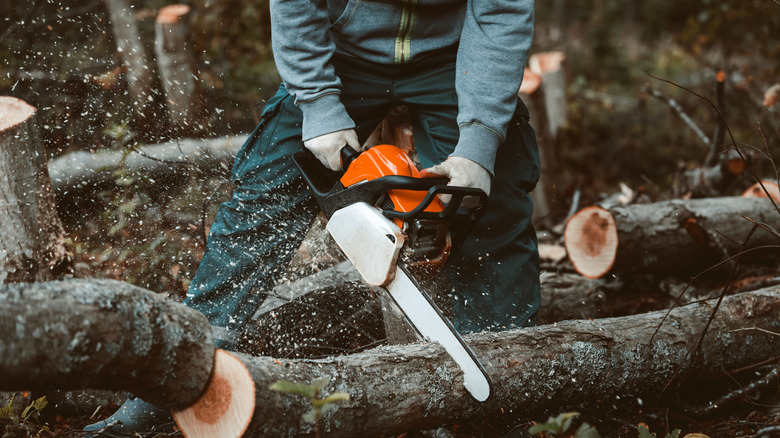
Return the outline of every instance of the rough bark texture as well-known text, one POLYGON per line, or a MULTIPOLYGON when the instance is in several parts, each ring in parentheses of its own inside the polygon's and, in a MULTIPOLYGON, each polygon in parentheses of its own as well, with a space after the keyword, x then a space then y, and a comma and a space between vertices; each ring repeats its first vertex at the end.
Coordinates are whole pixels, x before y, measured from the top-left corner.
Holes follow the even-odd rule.
MULTIPOLYGON (((608 209, 615 222, 618 241, 617 252, 611 272, 637 273, 641 272, 668 273, 697 273, 738 252, 741 243, 754 225, 743 217, 770 225, 776 229, 780 229, 780 216, 767 198, 724 197, 692 200, 675 200, 656 203, 615 206, 608 209)), ((752 236, 744 249, 749 249, 764 245, 778 245, 778 239, 770 233, 759 228, 752 236)), ((777 248, 747 254, 744 258, 770 262, 778 256, 777 248)), ((566 238, 566 244, 570 257, 574 251, 569 250, 569 245, 577 245, 577 238, 566 238)))
POLYGON ((142 175, 167 185, 185 181, 188 170, 193 167, 204 173, 211 174, 222 173, 227 174, 240 147, 247 139, 247 135, 240 135, 206 139, 186 139, 138 147, 138 151, 130 154, 123 158, 124 152, 105 150, 97 153, 81 152, 73 152, 61 156, 49 162, 49 171, 54 191, 58 198, 70 195, 87 195, 94 193, 95 189, 112 185, 116 179, 116 171, 121 167, 130 175, 142 175))
POLYGON ((44 281, 53 279, 56 271, 66 259, 66 253, 63 245, 64 233, 57 211, 46 164, 46 155, 35 124, 35 108, 18 99, 11 97, 0 97, 0 223, 3 229, 0 235, 0 284, 25 281, 44 281))
POLYGON ((688 378, 705 379, 780 355, 780 337, 767 333, 780 331, 780 288, 775 287, 726 298, 703 343, 702 353, 695 362, 686 355, 693 340, 705 325, 713 306, 713 301, 676 308, 652 341, 651 336, 661 322, 664 312, 589 321, 567 321, 554 325, 497 333, 482 333, 465 337, 493 379, 494 395, 483 405, 471 399, 463 387, 459 370, 439 346, 430 343, 383 347, 357 354, 320 360, 285 360, 237 355, 250 371, 255 381, 257 407, 247 436, 301 436, 311 432, 311 426, 301 421, 301 414, 309 409, 306 402, 298 396, 270 391, 269 386, 279 379, 307 383, 323 377, 331 378, 324 395, 333 391, 348 392, 351 398, 321 421, 322 433, 328 436, 387 436, 418 428, 425 428, 475 417, 497 414, 503 409, 517 416, 537 416, 542 411, 614 405, 626 400, 647 399, 658 395, 677 369, 682 366, 676 382, 683 382, 688 378))
POLYGON ((747 165, 735 150, 730 149, 717 155, 718 159, 714 165, 707 167, 696 168, 687 170, 682 174, 676 188, 679 196, 688 196, 696 198, 711 197, 715 197, 727 195, 732 184, 747 168, 747 165))
POLYGON ((155 23, 155 53, 161 81, 166 98, 169 118, 174 132, 183 133, 192 133, 204 130, 204 110, 199 85, 195 71, 195 59, 192 52, 191 29, 189 23, 189 17, 190 7, 183 4, 176 4, 164 7, 160 10, 155 23))
POLYGON ((131 391, 148 402, 179 409, 191 404, 203 389, 211 373, 214 351, 211 327, 203 315, 162 296, 125 283, 108 280, 70 280, 64 281, 0 286, 0 368, 0 390, 62 390, 91 388, 131 391))

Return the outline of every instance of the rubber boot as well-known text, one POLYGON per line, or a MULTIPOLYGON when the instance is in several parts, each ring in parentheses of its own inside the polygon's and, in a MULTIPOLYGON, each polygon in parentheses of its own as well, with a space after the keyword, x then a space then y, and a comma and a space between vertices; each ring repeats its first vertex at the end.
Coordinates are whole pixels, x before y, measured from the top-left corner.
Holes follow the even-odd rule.
POLYGON ((99 437, 104 432, 112 434, 121 433, 126 434, 130 434, 134 432, 143 433, 154 431, 158 431, 166 426, 170 425, 173 421, 169 411, 146 402, 137 397, 133 399, 129 399, 111 416, 103 420, 84 427, 83 432, 92 432, 92 434, 86 434, 87 437, 99 437))

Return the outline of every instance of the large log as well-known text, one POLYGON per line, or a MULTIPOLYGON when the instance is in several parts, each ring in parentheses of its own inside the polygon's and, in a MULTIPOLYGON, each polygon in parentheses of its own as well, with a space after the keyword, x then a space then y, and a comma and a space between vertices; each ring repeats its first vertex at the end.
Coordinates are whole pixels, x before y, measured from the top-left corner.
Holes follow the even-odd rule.
MULTIPOLYGON (((717 198, 667 201, 649 204, 619 205, 606 209, 594 206, 581 210, 568 220, 564 235, 565 245, 570 259, 578 272, 589 278, 599 278, 610 272, 637 273, 643 272, 696 273, 739 252, 740 248, 750 250, 765 245, 778 245, 778 238, 760 227, 743 248, 739 245, 747 236, 754 224, 743 217, 767 224, 776 229, 780 229, 780 215, 769 200, 764 198, 723 197, 717 198)), ((762 252, 768 263, 780 253, 775 249, 762 252)))
POLYGON ((241 145, 247 140, 247 134, 205 139, 183 139, 137 147, 135 152, 125 156, 124 151, 104 150, 94 153, 81 151, 69 153, 49 161, 49 171, 54 191, 58 198, 70 194, 88 195, 97 189, 113 186, 116 179, 116 171, 121 167, 130 175, 140 175, 170 185, 179 181, 186 181, 187 170, 194 168, 206 174, 227 174, 234 158, 241 145))
POLYGON ((11 97, 0 97, 0 222, 3 228, 0 238, 0 283, 52 280, 56 272, 66 260, 66 252, 64 246, 64 232, 57 212, 46 163, 46 155, 39 135, 35 117, 36 109, 21 100, 11 97))
MULTIPOLYGON (((706 324, 714 305, 714 301, 689 305, 673 310, 662 326, 664 311, 626 317, 571 321, 528 329, 470 335, 465 338, 485 366, 493 381, 493 395, 485 404, 474 401, 464 389, 460 370, 437 344, 421 343, 383 347, 357 354, 318 360, 281 360, 236 354, 254 380, 255 405, 253 416, 245 436, 303 436, 311 433, 313 426, 300 418, 311 406, 299 396, 268 390, 278 380, 307 383, 324 378, 330 379, 321 396, 335 392, 347 392, 351 398, 320 420, 320 432, 326 436, 388 436, 414 430, 510 412, 518 418, 537 418, 545 412, 559 412, 566 409, 596 409, 620 404, 622 400, 653 399, 676 374, 675 383, 716 378, 726 371, 738 369, 780 356, 780 320, 780 288, 774 287, 725 298, 702 344, 702 351, 692 359, 688 350, 706 324)), ((201 425, 181 420, 184 411, 174 416, 186 436, 201 425)), ((197 404, 185 411, 199 409, 197 404)))
POLYGON ((214 354, 211 326, 203 315, 160 295, 125 283, 108 280, 70 280, 53 282, 0 285, 0 389, 5 390, 104 389, 130 391, 147 401, 172 408, 180 408, 190 405, 198 398, 211 374, 214 354))

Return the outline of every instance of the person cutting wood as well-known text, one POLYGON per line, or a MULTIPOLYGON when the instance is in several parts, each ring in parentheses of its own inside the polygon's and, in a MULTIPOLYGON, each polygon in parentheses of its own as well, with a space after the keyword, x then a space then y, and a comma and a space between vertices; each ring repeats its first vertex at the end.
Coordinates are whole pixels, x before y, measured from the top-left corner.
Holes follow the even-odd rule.
MULTIPOLYGON (((405 104, 412 116, 415 149, 426 174, 448 176, 451 185, 482 189, 489 195, 487 211, 469 232, 453 230, 453 252, 441 277, 451 285, 454 327, 461 333, 507 329, 535 325, 540 302, 537 241, 532 219, 531 191, 539 178, 540 168, 535 132, 529 123, 528 111, 517 95, 533 37, 533 0, 442 0, 370 1, 348 0, 270 0, 272 46, 277 68, 283 82, 275 95, 265 105, 260 122, 237 155, 231 174, 236 188, 231 199, 220 206, 209 235, 206 251, 187 293, 185 304, 204 313, 215 328, 218 348, 235 349, 243 327, 264 300, 264 293, 281 277, 318 210, 291 158, 303 145, 331 170, 341 170, 340 151, 346 144, 358 150, 384 116, 395 107, 405 104)), ((94 430, 119 421, 125 430, 144 430, 166 414, 137 398, 126 403, 113 417, 90 427, 94 430)))

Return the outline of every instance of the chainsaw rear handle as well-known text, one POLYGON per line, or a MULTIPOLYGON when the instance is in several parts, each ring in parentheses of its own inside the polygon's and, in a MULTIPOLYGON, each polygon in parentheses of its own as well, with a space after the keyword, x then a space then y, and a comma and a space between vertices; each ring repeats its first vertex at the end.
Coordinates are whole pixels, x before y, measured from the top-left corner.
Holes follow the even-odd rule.
MULTIPOLYGON (((357 202, 365 202, 373 206, 381 196, 391 190, 410 190, 427 192, 421 203, 411 211, 405 212, 388 209, 381 210, 384 216, 391 218, 398 218, 402 220, 415 219, 425 219, 474 222, 484 214, 487 203, 487 194, 480 189, 452 186, 448 186, 448 178, 419 178, 397 175, 384 176, 347 187, 343 186, 339 180, 344 172, 334 172, 327 168, 306 148, 302 146, 302 150, 293 156, 295 163, 326 217, 329 218, 337 210, 357 202), (442 212, 429 212, 425 211, 439 194, 451 194, 451 200, 442 212), (469 195, 478 198, 478 204, 473 207, 462 206, 462 200, 469 195)), ((341 151, 342 164, 345 170, 360 153, 346 145, 341 151)))

